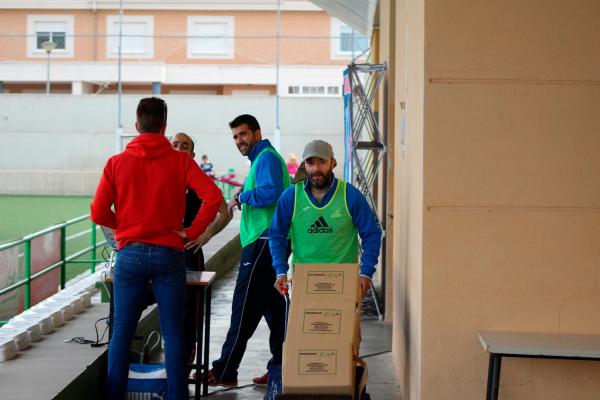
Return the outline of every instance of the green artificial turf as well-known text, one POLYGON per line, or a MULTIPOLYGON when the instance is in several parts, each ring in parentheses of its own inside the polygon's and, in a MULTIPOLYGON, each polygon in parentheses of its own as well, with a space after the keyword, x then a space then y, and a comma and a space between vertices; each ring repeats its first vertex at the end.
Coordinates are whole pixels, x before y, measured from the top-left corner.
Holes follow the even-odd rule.
MULTIPOLYGON (((32 233, 42 230, 50 226, 64 222, 89 213, 89 205, 92 198, 81 196, 0 196, 0 243, 12 242, 32 233)), ((78 233, 91 228, 91 220, 86 220, 66 227, 66 237, 77 235, 77 237, 71 239, 66 242, 66 255, 70 255, 90 245, 90 232, 78 235, 78 233)), ((89 263, 82 264, 68 263, 66 271, 66 281, 92 267, 89 263)), ((87 253, 76 260, 90 260, 92 254, 87 253)), ((98 242, 103 240, 102 234, 98 234, 98 242)), ((97 253, 100 259, 101 250, 99 249, 97 253)), ((22 244, 19 251, 24 251, 22 244)))
POLYGON ((64 196, 0 196, 0 243, 13 240, 18 239, 26 235, 43 229, 51 225, 69 220, 89 213, 89 205, 91 201, 92 197, 64 196))

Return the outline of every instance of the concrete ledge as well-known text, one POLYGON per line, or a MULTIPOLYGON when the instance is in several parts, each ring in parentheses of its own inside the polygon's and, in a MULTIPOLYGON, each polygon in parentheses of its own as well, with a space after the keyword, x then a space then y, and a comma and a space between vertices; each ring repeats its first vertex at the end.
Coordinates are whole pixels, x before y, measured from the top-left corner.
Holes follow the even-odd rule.
POLYGON ((207 271, 213 271, 217 273, 217 279, 221 277, 231 270, 241 259, 241 251, 242 251, 239 234, 228 242, 212 256, 208 260, 205 265, 207 271))

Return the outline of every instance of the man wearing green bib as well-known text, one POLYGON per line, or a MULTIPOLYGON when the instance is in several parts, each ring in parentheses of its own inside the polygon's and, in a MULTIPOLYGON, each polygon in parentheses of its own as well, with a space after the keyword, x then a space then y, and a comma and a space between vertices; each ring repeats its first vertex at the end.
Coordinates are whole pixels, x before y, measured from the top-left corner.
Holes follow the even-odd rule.
MULTIPOLYGON (((248 157, 251 162, 251 168, 244 185, 242 192, 229 202, 228 209, 231 216, 235 208, 241 208, 240 240, 243 247, 239 271, 233 296, 231 322, 220 358, 213 362, 213 368, 209 372, 209 383, 214 385, 237 386, 238 368, 249 340, 264 315, 271 332, 269 340, 272 356, 268 365, 280 366, 281 362, 285 325, 285 302, 273 287, 276 278, 272 265, 272 260, 268 243, 272 218, 278 199, 284 190, 291 185, 285 162, 279 153, 275 150, 267 139, 262 139, 259 123, 253 116, 245 114, 237 117, 229 123, 235 143, 241 154, 248 157)), ((266 384, 266 375, 252 380, 258 384, 266 384)))
POLYGON ((371 286, 371 280, 380 251, 381 231, 376 219, 365 198, 359 190, 350 184, 335 177, 333 173, 336 163, 331 145, 321 140, 315 140, 306 145, 303 155, 307 175, 306 179, 285 190, 278 203, 271 227, 270 247, 277 278, 274 286, 280 293, 283 286, 287 286, 288 256, 288 235, 291 235, 292 252, 294 264, 358 263, 359 254, 359 236, 361 240, 360 276, 363 298, 371 286))

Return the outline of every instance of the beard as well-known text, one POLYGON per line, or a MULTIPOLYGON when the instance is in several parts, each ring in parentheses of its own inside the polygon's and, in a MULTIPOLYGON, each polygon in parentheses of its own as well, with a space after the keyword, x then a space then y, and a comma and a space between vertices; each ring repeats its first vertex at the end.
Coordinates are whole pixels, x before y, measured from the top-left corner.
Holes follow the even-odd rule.
POLYGON ((238 149, 243 156, 248 156, 250 153, 252 148, 253 147, 248 144, 243 144, 239 146, 238 147, 237 145, 238 149))
POLYGON ((309 179, 312 186, 320 190, 325 188, 332 184, 333 177, 333 173, 331 169, 330 171, 324 174, 317 173, 313 174, 310 175, 309 179))

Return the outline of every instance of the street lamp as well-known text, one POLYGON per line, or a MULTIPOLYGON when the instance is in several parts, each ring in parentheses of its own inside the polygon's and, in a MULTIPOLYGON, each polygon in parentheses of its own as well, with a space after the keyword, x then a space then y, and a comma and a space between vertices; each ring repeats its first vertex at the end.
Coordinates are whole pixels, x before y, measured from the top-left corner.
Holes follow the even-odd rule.
POLYGON ((50 94, 50 53, 56 48, 57 44, 56 42, 50 41, 46 41, 41 43, 42 48, 46 51, 47 55, 47 73, 46 90, 46 94, 50 94))

